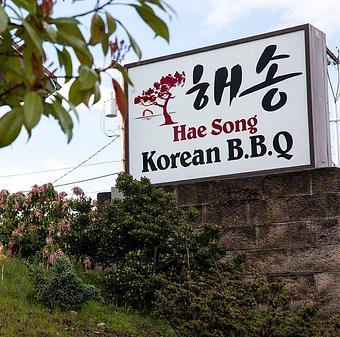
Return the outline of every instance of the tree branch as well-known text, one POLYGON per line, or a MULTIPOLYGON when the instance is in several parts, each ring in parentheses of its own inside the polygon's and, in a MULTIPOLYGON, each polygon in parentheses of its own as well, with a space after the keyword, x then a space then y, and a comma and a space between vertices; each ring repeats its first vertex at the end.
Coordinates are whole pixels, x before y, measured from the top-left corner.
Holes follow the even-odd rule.
POLYGON ((72 16, 74 18, 76 18, 86 16, 93 13, 97 12, 102 9, 109 5, 111 5, 114 1, 115 0, 110 0, 108 1, 102 5, 100 6, 95 5, 97 6, 92 10, 90 10, 86 12, 72 16))
POLYGON ((13 23, 15 22, 10 22, 9 21, 8 26, 12 26, 14 28, 22 28, 23 26, 24 25, 13 23))
POLYGON ((15 54, 8 52, 9 53, 2 52, 4 53, 0 53, 0 56, 14 57, 18 57, 22 58, 22 55, 17 53, 13 53, 15 54))
POLYGON ((54 75, 50 77, 56 78, 67 79, 76 79, 80 76, 72 76, 58 75, 54 75))

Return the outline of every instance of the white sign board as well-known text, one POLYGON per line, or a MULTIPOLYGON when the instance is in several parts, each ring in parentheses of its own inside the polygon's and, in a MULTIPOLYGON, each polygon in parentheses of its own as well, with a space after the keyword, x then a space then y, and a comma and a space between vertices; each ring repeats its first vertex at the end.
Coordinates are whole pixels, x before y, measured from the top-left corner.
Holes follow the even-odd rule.
MULTIPOLYGON (((135 86, 128 86, 127 157, 127 169, 136 179, 145 176, 151 179, 152 183, 166 183, 277 170, 315 167, 313 136, 310 61, 316 57, 311 56, 310 37, 313 26, 305 25, 295 28, 184 53, 128 65, 128 74, 135 86)), ((316 55, 323 60, 327 56, 316 55)), ((322 164, 328 166, 328 159, 322 164)), ((324 104, 326 110, 326 94, 324 104)))

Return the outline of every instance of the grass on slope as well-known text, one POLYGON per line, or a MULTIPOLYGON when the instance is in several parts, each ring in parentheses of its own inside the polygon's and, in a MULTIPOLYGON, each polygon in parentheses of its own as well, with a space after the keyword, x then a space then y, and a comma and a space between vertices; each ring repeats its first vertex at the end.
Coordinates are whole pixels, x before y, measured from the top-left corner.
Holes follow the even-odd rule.
POLYGON ((169 337, 173 336, 167 328, 160 322, 156 322, 147 317, 143 317, 135 313, 128 312, 124 310, 94 302, 87 303, 82 308, 79 313, 73 312, 62 312, 57 310, 51 311, 31 301, 29 295, 32 291, 33 287, 29 277, 27 266, 21 261, 16 259, 10 258, 5 259, 0 257, 0 337, 7 337, 79 337, 83 336, 88 337, 96 336, 113 337, 125 337, 130 336, 147 337, 169 337))

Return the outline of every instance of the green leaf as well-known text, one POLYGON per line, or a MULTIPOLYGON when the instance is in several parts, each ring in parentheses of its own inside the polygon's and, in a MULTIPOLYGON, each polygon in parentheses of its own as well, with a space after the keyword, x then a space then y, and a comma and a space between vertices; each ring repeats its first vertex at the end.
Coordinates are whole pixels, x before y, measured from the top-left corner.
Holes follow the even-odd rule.
POLYGON ((43 104, 40 95, 36 92, 31 91, 27 93, 26 94, 24 98, 24 124, 28 132, 30 132, 38 123, 40 119, 43 112, 43 104))
POLYGON ((133 86, 133 84, 131 80, 128 75, 127 71, 123 66, 118 63, 115 63, 115 68, 121 73, 123 77, 125 82, 130 85, 133 86))
POLYGON ((165 10, 164 6, 163 6, 161 1, 159 0, 142 0, 138 2, 143 3, 149 3, 158 7, 163 10, 165 10))
POLYGON ((141 0, 138 2, 149 3, 158 7, 169 15, 170 18, 171 16, 170 12, 176 15, 177 15, 176 12, 173 7, 168 4, 167 2, 159 0, 141 0))
POLYGON ((70 115, 61 104, 58 100, 57 100, 53 102, 53 106, 55 114, 53 115, 58 121, 61 128, 68 138, 69 143, 72 138, 73 122, 71 117, 70 116, 70 115))
POLYGON ((9 21, 8 17, 5 11, 1 5, 0 7, 0 33, 4 32, 6 29, 8 25, 8 21, 9 21))
POLYGON ((86 49, 81 50, 77 49, 74 49, 74 51, 78 59, 81 64, 84 64, 88 66, 92 66, 93 62, 93 58, 91 54, 87 48, 86 46, 86 49))
POLYGON ((43 21, 43 27, 46 33, 46 34, 50 41, 55 42, 57 41, 57 31, 52 27, 45 21, 43 21))
POLYGON ((24 67, 22 69, 23 76, 27 79, 28 83, 32 86, 35 81, 36 77, 36 75, 32 67, 32 49, 30 48, 25 48, 23 52, 24 63, 24 67))
POLYGON ((82 101, 81 91, 79 89, 79 81, 77 78, 72 84, 69 91, 69 99, 71 103, 75 106, 78 106, 82 101))
POLYGON ((55 96, 60 100, 64 100, 69 105, 70 109, 70 111, 72 111, 76 117, 79 122, 79 115, 75 107, 67 98, 60 94, 60 92, 56 92, 55 96))
POLYGON ((143 3, 141 6, 136 5, 132 5, 136 10, 139 15, 150 28, 155 32, 156 36, 159 36, 163 38, 168 42, 169 42, 169 31, 166 23, 160 18, 156 15, 152 8, 147 5, 143 3))
POLYGON ((72 60, 70 55, 66 48, 64 47, 62 51, 61 51, 57 49, 58 56, 60 67, 64 66, 66 79, 65 77, 65 83, 67 83, 71 78, 73 74, 73 69, 72 60))
POLYGON ((36 7, 37 3, 36 1, 28 0, 12 0, 14 4, 21 8, 22 8, 33 14, 36 12, 36 7))
POLYGON ((91 32, 90 45, 94 46, 102 41, 105 35, 105 25, 103 20, 100 15, 96 14, 94 14, 91 21, 91 32))
POLYGON ((95 104, 100 100, 101 96, 100 87, 99 82, 96 82, 95 87, 94 96, 94 100, 93 104, 95 104))
POLYGON ((86 48, 86 44, 80 39, 74 36, 73 35, 63 31, 58 31, 58 37, 57 42, 61 44, 65 44, 70 46, 74 48, 75 49, 82 50, 86 48))
POLYGON ((81 91, 82 101, 88 108, 89 106, 89 101, 92 95, 93 91, 92 90, 88 90, 86 91, 81 91))
POLYGON ((79 28, 80 22, 74 18, 59 18, 55 19, 50 19, 49 22, 56 25, 58 29, 58 33, 57 42, 63 45, 71 46, 73 48, 76 55, 81 64, 85 64, 91 66, 93 62, 93 58, 89 50, 84 37, 81 32, 79 28))
POLYGON ((94 90, 95 84, 98 80, 98 74, 92 69, 86 66, 82 65, 79 68, 79 77, 78 79, 79 83, 78 90, 82 91, 93 90, 94 90))
POLYGON ((2 117, 0 119, 0 147, 4 147, 12 143, 18 136, 21 130, 23 124, 22 107, 16 107, 7 113, 2 117))
POLYGON ((30 41, 26 41, 26 43, 31 43, 33 44, 35 48, 35 52, 38 52, 38 55, 41 56, 43 55, 42 41, 37 33, 27 20, 25 18, 22 23, 30 39, 30 41))
POLYGON ((21 64, 19 57, 8 57, 4 60, 1 60, 0 64, 0 68, 2 75, 7 83, 9 83, 11 88, 17 84, 22 82, 22 75, 20 71, 22 67, 21 64))
POLYGON ((61 17, 57 18, 49 18, 49 23, 53 23, 57 25, 58 27, 60 24, 61 28, 63 25, 64 27, 70 25, 79 25, 80 23, 80 21, 75 18, 69 17, 61 17))
POLYGON ((84 65, 91 66, 93 63, 93 58, 86 44, 80 39, 70 34, 66 33, 62 31, 58 31, 58 37, 57 42, 63 45, 64 44, 73 48, 81 64, 86 64, 84 65))
POLYGON ((106 18, 107 22, 108 34, 110 36, 116 31, 117 27, 115 20, 108 11, 107 13, 106 11, 106 18))
POLYGON ((82 33, 79 28, 80 22, 74 18, 69 18, 61 17, 63 18, 50 19, 47 21, 51 24, 55 24, 57 27, 58 31, 65 33, 70 34, 85 43, 85 39, 82 33))
POLYGON ((107 55, 109 48, 109 35, 107 34, 105 34, 104 38, 103 36, 102 45, 102 49, 105 56, 107 55))
POLYGON ((127 32, 127 33, 130 43, 131 46, 134 51, 139 59, 143 58, 142 57, 142 53, 141 49, 135 40, 130 33, 127 32))
POLYGON ((139 46, 135 40, 121 21, 117 20, 115 21, 123 28, 129 39, 130 43, 131 46, 134 51, 138 57, 140 60, 142 56, 142 52, 139 46))
POLYGON ((100 77, 96 71, 86 66, 82 65, 79 68, 79 76, 72 84, 70 88, 69 95, 69 99, 71 103, 75 106, 80 105, 78 104, 83 103, 87 106, 89 106, 89 101, 92 95, 94 95, 95 104, 98 100, 98 96, 100 99, 100 91, 98 87, 100 82, 100 77))
POLYGON ((54 115, 54 109, 52 104, 44 102, 43 105, 43 114, 47 117, 49 117, 49 115, 54 115))

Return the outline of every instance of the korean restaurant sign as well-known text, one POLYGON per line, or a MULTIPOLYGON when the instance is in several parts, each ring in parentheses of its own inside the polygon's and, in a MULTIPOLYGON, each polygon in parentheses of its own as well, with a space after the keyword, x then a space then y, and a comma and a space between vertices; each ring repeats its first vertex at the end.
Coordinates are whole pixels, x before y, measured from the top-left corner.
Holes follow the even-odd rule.
POLYGON ((126 129, 127 170, 136 178, 146 176, 155 184, 222 177, 242 174, 246 175, 292 169, 302 169, 329 165, 329 143, 327 97, 325 35, 311 25, 297 27, 168 56, 127 65, 128 74, 135 86, 126 86, 128 93, 128 115, 126 129))

